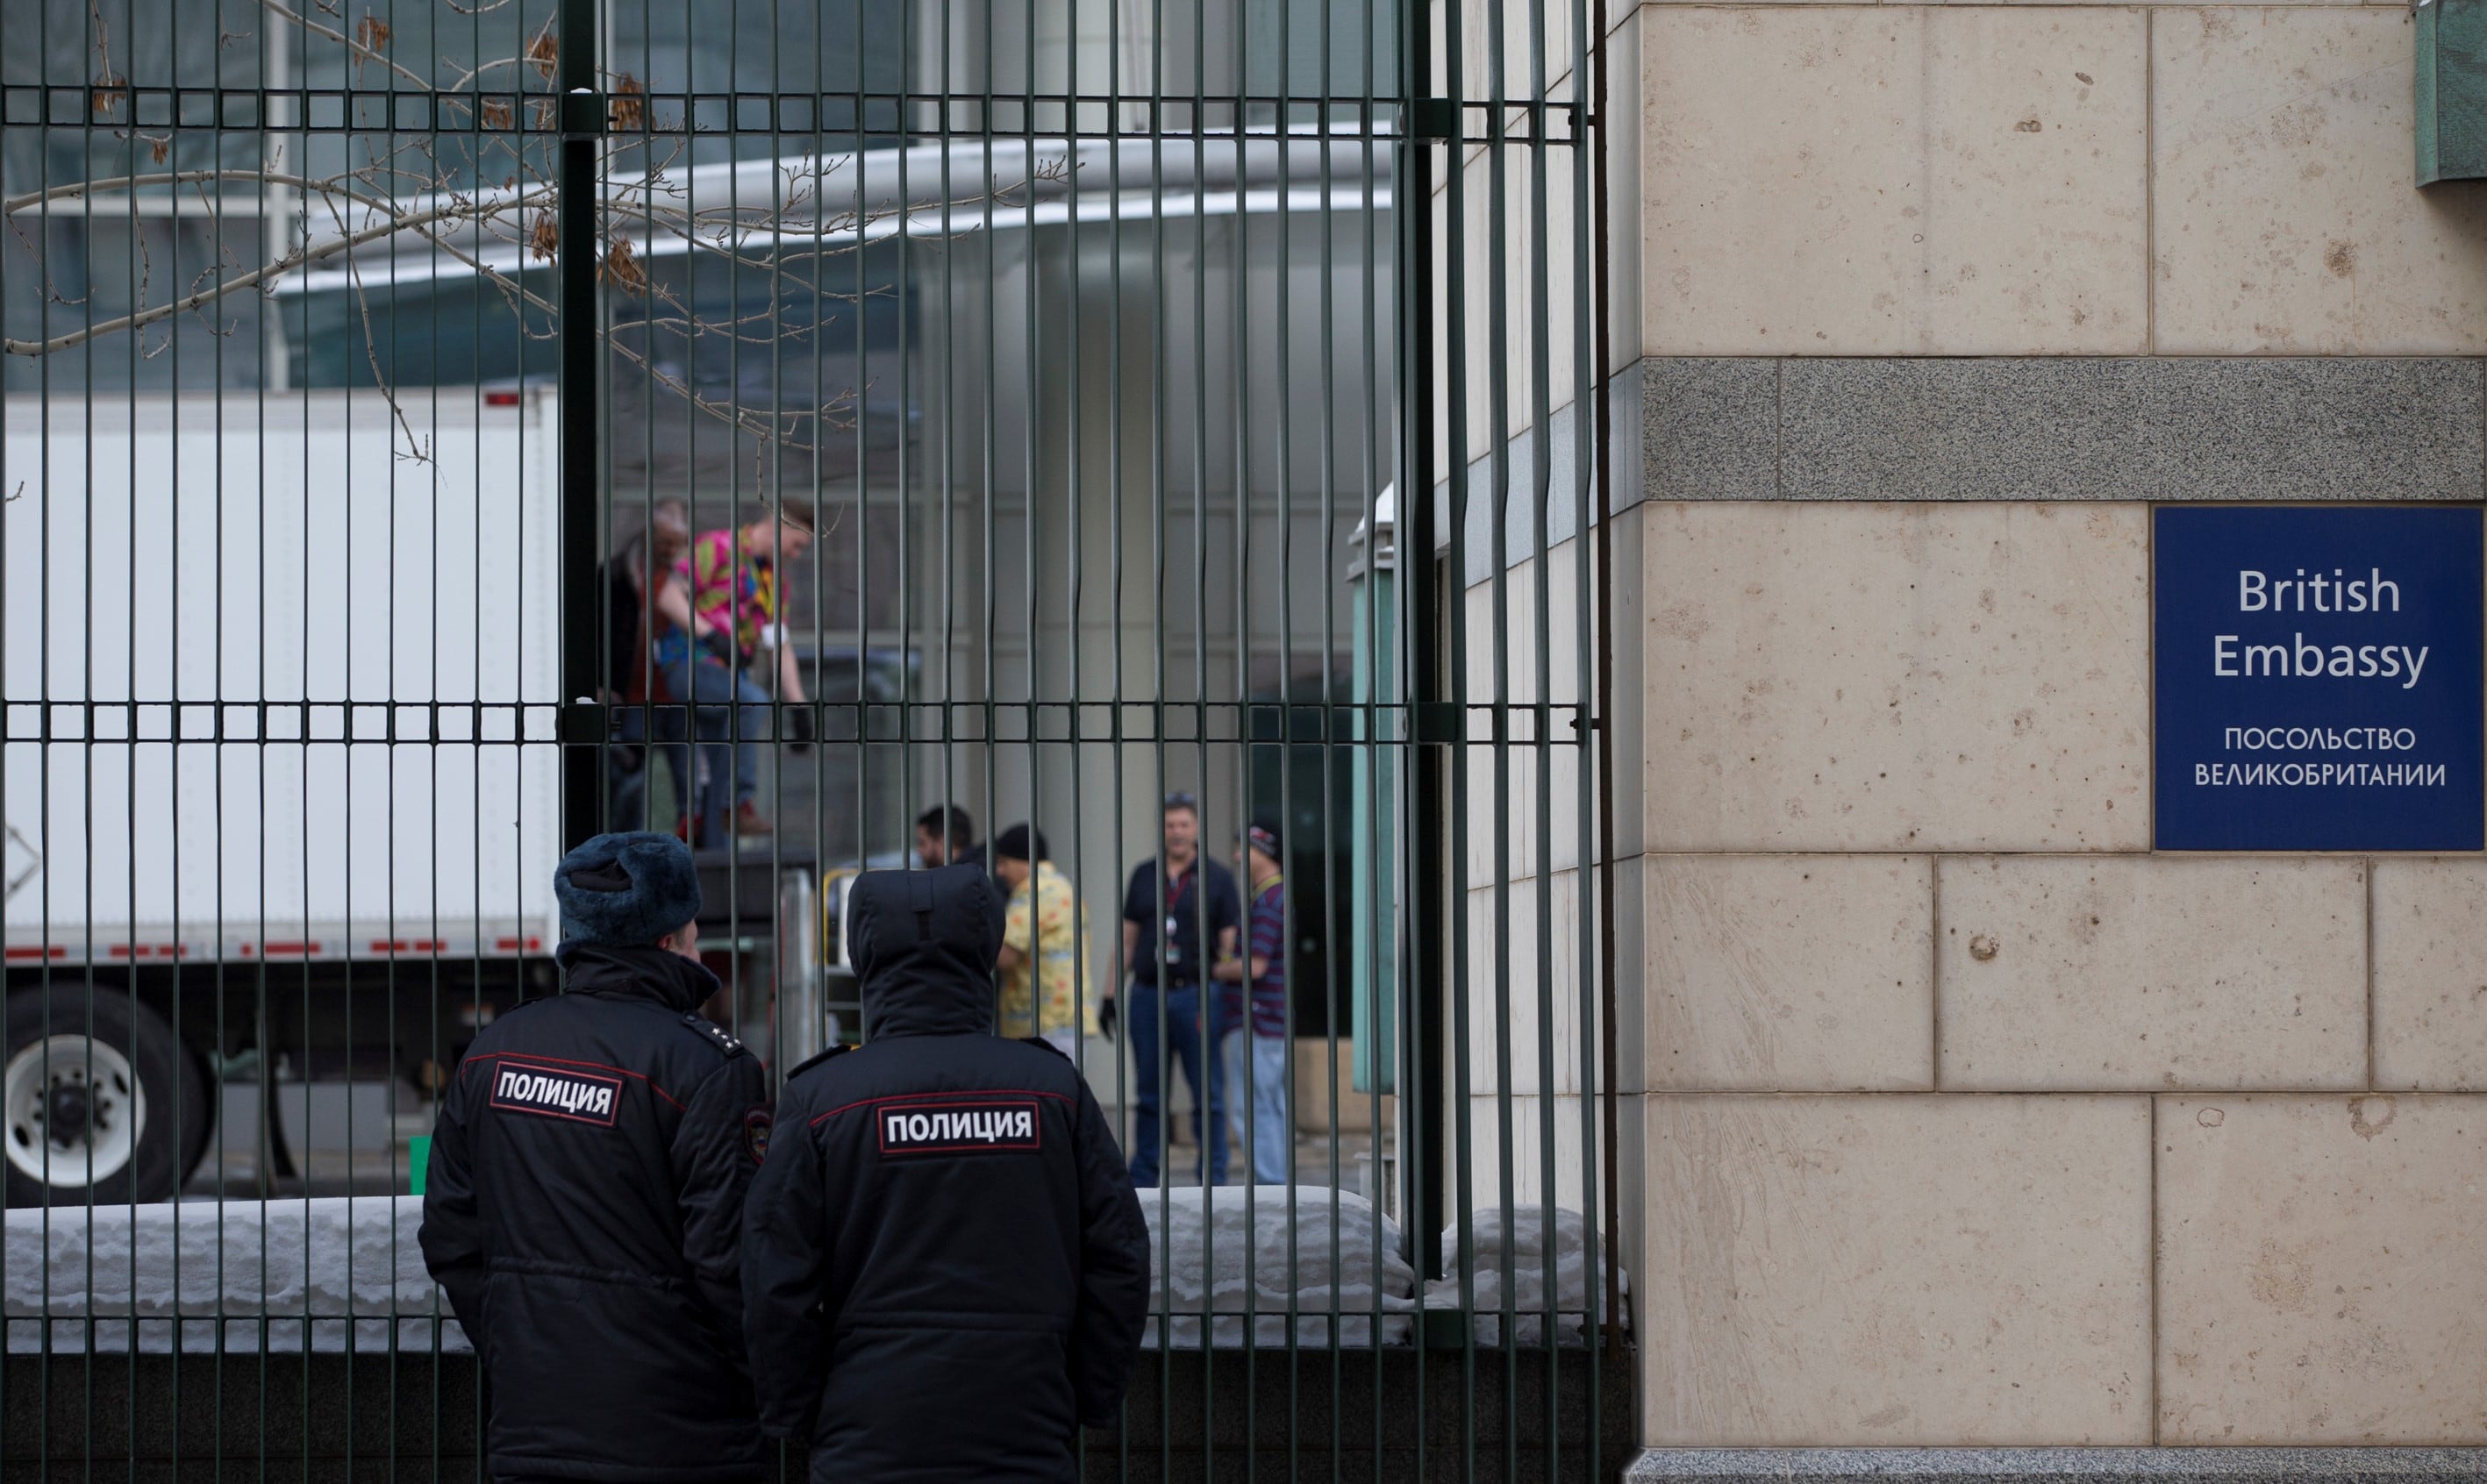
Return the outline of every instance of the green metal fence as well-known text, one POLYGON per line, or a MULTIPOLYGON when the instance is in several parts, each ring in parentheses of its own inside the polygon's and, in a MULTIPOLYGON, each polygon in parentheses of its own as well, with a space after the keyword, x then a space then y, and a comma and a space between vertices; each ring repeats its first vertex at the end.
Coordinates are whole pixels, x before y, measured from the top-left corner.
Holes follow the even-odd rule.
POLYGON ((423 1135, 464 1043, 512 1004, 557 991, 548 875, 566 841, 645 824, 693 840, 710 901, 702 940, 728 990, 709 1008, 780 1070, 864 1026, 840 932, 846 882, 952 849, 918 818, 954 809, 979 845, 1021 823, 1048 844, 1037 898, 1068 903, 1069 1004, 1000 1018, 1072 1049, 1126 1140, 1163 1149, 1151 1336, 1122 1423, 1084 1440, 1092 1478, 1610 1475, 1634 1431, 1615 1081, 1609 609, 1603 12, 1581 0, 0 0, 0 625, 8 1231, 0 1454, 11 1476, 489 1476, 479 1441, 489 1387, 414 1251, 423 1135), (1135 1052, 1125 887, 1161 878, 1163 801, 1190 798, 1203 854, 1239 862, 1247 825, 1280 837, 1285 1008, 1255 1030, 1205 992, 1135 1052), (764 609, 675 652, 631 641, 679 560, 696 587, 713 540, 775 550, 764 609), (1231 1054, 1234 1157, 1223 1185, 1190 1115, 1231 1054), (1168 1092, 1142 1128, 1143 1054, 1168 1092))

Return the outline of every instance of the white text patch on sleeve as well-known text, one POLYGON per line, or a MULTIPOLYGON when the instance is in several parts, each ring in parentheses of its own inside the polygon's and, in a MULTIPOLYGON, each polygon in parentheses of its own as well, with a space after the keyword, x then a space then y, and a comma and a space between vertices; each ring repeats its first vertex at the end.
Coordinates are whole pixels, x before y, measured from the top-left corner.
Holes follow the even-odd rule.
POLYGON ((900 1155, 1035 1150, 1041 1148, 1041 1122, 1033 1100, 978 1098, 880 1106, 875 1111, 879 1147, 883 1155, 900 1155))

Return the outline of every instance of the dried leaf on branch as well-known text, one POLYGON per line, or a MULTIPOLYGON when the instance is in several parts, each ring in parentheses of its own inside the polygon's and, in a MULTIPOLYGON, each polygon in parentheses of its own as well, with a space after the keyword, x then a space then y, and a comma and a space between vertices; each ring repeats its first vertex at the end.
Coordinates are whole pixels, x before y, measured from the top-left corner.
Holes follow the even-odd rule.
POLYGON ((549 18, 545 27, 530 40, 524 53, 524 58, 544 80, 550 81, 558 70, 559 43, 553 30, 553 23, 549 18))
POLYGON ((611 126, 615 131, 632 132, 640 129, 646 119, 646 103, 643 87, 632 74, 624 71, 616 82, 610 104, 611 126))
POLYGON ((598 269, 598 280, 634 295, 644 294, 649 285, 646 270, 629 238, 616 236, 611 240, 598 269))

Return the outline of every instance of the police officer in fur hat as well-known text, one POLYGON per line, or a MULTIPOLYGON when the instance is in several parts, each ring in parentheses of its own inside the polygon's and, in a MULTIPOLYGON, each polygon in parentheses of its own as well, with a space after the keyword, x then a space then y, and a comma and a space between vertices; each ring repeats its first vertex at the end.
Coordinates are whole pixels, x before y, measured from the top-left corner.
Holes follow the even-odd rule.
POLYGON ((565 991, 500 1016, 474 1041, 442 1101, 431 1151, 420 1242, 427 1263, 483 1360, 491 1392, 487 1445, 495 1480, 613 1479, 644 1484, 744 1484, 762 1475, 761 1439, 743 1346, 739 1226, 745 1193, 767 1148, 771 1117, 766 1072, 735 1038, 696 1013, 720 983, 695 957, 701 894, 690 852, 669 833, 601 834, 570 853, 555 871, 565 991))

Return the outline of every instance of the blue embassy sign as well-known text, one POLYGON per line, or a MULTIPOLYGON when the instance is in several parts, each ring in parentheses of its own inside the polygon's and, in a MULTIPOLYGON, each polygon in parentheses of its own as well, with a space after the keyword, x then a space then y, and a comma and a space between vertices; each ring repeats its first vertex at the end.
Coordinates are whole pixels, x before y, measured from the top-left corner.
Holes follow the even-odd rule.
POLYGON ((2166 507, 2154 513, 2155 837, 2167 850, 2480 850, 2487 827, 2487 792, 2482 792, 2482 522, 2478 508, 2166 507))

